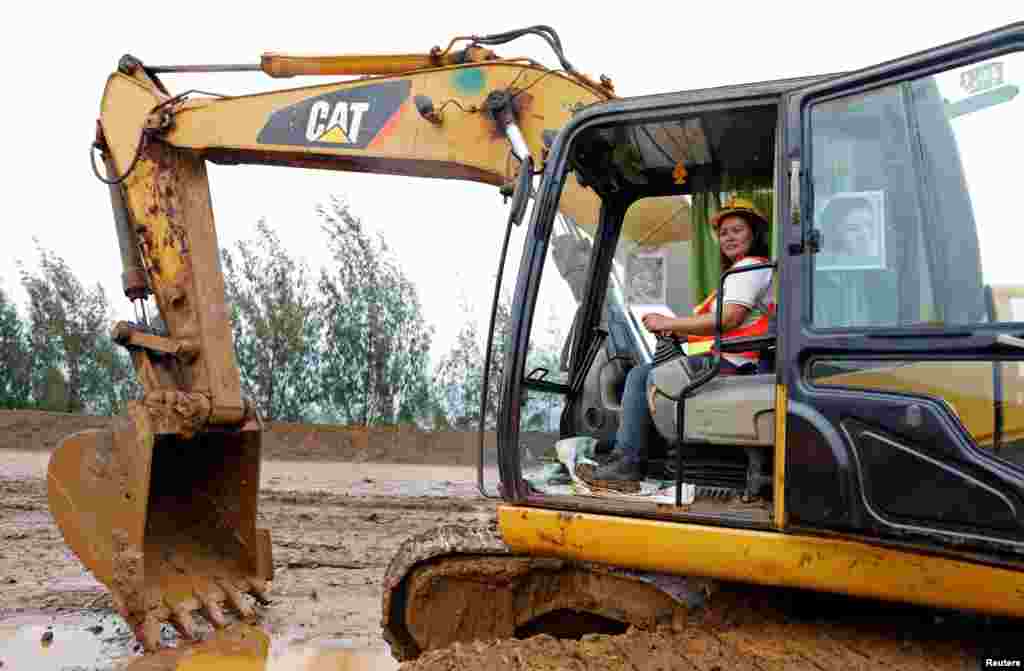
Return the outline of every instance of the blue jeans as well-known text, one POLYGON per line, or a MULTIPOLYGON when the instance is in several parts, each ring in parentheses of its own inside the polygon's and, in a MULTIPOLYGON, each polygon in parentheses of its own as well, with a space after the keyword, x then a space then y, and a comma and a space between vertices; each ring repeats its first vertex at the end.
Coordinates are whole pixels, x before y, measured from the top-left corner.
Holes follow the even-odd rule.
MULTIPOLYGON (((648 458, 648 448, 655 430, 647 400, 647 379, 654 364, 641 364, 628 371, 622 398, 622 409, 620 421, 615 440, 615 450, 621 454, 624 462, 631 465, 645 465, 648 458)), ((735 375, 738 368, 724 358, 721 363, 720 375, 735 375)), ((696 370, 700 370, 711 355, 697 355, 689 358, 692 366, 696 370)))
POLYGON ((622 456, 624 462, 631 465, 643 465, 647 460, 648 447, 654 427, 646 397, 647 380, 653 364, 642 364, 631 369, 627 375, 622 398, 622 409, 619 427, 616 434, 616 449, 622 456))

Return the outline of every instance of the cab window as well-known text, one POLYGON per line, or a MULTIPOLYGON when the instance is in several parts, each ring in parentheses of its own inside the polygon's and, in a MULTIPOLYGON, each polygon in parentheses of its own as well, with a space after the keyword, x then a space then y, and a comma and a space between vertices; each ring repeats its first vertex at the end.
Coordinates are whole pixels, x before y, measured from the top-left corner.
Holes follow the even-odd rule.
POLYGON ((1024 74, 1024 59, 1018 52, 917 79, 816 103, 810 113, 813 209, 813 225, 820 233, 820 251, 812 257, 811 322, 818 328, 855 328, 963 325, 999 321, 1024 321, 1024 289, 1018 256, 1019 218, 1012 205, 1017 164, 1024 145, 1019 129, 1022 107, 1018 85, 1024 74))

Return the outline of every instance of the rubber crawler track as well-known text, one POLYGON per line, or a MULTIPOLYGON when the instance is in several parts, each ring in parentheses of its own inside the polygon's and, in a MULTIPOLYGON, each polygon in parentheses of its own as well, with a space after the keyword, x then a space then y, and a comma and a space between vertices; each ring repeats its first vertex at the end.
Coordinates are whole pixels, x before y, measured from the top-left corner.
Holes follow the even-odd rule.
MULTIPOLYGON (((448 669, 627 669, 641 671, 660 669, 742 670, 807 669, 822 671, 890 669, 913 670, 985 668, 984 658, 1021 659, 1024 655, 1024 623, 801 591, 739 584, 718 584, 705 606, 691 610, 681 607, 662 612, 618 635, 585 634, 581 640, 558 639, 544 633, 521 640, 507 635, 494 640, 459 642, 435 649, 420 650, 415 637, 404 625, 405 598, 414 593, 422 594, 424 582, 439 581, 437 593, 449 601, 424 619, 429 624, 449 613, 471 624, 482 619, 501 620, 492 615, 501 600, 523 605, 523 584, 527 584, 525 601, 533 603, 536 583, 510 583, 505 567, 496 572, 499 584, 478 584, 484 573, 473 573, 474 584, 463 606, 443 582, 445 572, 457 573, 473 563, 468 554, 501 567, 534 560, 542 572, 552 570, 540 560, 509 556, 493 530, 446 527, 413 539, 396 556, 386 576, 384 631, 396 657, 407 661, 402 669, 424 671, 448 669), (511 584, 520 590, 520 596, 510 601, 502 592, 511 584), (493 590, 490 598, 479 598, 487 589, 493 590)), ((608 610, 599 584, 591 611, 608 610)), ((423 624, 412 623, 421 641, 425 640, 423 624)), ((509 632, 512 625, 499 623, 493 630, 509 632)), ((580 585, 580 580, 562 581, 560 585, 580 585)), ((627 617, 635 624, 641 618, 627 617)))

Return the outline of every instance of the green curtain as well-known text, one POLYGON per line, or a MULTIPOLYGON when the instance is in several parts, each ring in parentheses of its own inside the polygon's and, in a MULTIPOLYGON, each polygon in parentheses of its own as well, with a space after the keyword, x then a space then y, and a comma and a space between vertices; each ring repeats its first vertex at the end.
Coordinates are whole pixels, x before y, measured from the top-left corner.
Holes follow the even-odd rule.
POLYGON ((710 225, 710 218, 721 209, 721 203, 733 196, 744 198, 753 202, 757 210, 766 216, 770 223, 770 236, 772 251, 772 259, 776 258, 777 242, 777 228, 772 220, 773 192, 765 189, 737 187, 733 189, 727 189, 721 194, 715 191, 702 191, 694 194, 692 198, 691 221, 693 232, 691 247, 690 284, 694 293, 693 298, 694 305, 698 304, 718 287, 721 271, 719 248, 710 225))
POLYGON ((697 305, 717 287, 721 271, 719 249, 710 226, 710 213, 717 212, 719 197, 717 193, 703 191, 694 194, 692 199, 691 220, 693 231, 689 269, 690 273, 690 286, 693 292, 693 305, 697 305))

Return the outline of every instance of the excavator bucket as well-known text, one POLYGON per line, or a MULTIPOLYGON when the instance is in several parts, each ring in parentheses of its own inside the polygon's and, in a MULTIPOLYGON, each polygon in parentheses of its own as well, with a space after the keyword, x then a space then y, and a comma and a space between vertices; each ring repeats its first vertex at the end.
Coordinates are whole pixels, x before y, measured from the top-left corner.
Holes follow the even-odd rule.
POLYGON ((170 621, 184 638, 195 637, 194 610, 199 610, 215 626, 224 626, 223 604, 249 618, 254 612, 244 593, 252 593, 258 601, 266 602, 266 584, 272 577, 270 532, 256 528, 261 439, 260 430, 202 432, 186 440, 179 436, 155 433, 153 420, 144 404, 131 402, 126 416, 114 418, 111 430, 82 431, 63 440, 50 459, 47 478, 49 507, 66 541, 87 568, 112 592, 115 605, 148 651, 159 647, 161 621, 170 621))

